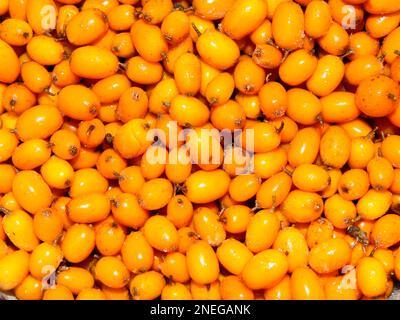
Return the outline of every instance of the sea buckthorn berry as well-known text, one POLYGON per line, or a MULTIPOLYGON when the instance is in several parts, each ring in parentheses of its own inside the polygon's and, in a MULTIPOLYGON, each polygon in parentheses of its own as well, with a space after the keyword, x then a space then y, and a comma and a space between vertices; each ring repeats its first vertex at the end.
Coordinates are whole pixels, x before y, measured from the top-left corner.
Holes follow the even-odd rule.
POLYGON ((273 16, 272 21, 272 34, 276 44, 283 49, 290 50, 298 49, 302 47, 304 43, 304 23, 304 14, 299 4, 292 2, 281 2, 277 7, 273 16))
POLYGON ((135 194, 138 192, 145 181, 142 173, 140 167, 136 166, 131 166, 122 170, 119 174, 118 181, 119 179, 119 185, 122 191, 130 193, 135 194))
POLYGON ((376 0, 367 0, 365 4, 364 5, 365 10, 373 14, 383 14, 395 12, 399 10, 400 10, 400 4, 393 0, 381 2, 376 0))
POLYGON ((367 171, 369 175, 370 184, 374 189, 379 190, 386 190, 391 186, 394 179, 394 170, 391 163, 386 159, 382 157, 375 157, 369 161, 367 167, 367 171))
POLYGON ((47 208, 50 206, 52 199, 52 194, 50 189, 41 176, 37 172, 29 170, 25 170, 17 173, 14 179, 12 187, 12 191, 19 205, 25 210, 33 214, 37 212, 41 209, 47 208))
POLYGON ((157 297, 161 295, 162 291, 166 284, 164 277, 159 273, 155 271, 149 271, 137 275, 132 279, 129 285, 130 292, 134 300, 153 300, 157 298, 157 297))
POLYGON ((70 59, 70 66, 73 73, 80 77, 91 79, 102 79, 114 75, 117 71, 119 67, 119 62, 116 56, 109 50, 102 48, 94 46, 85 46, 75 49, 73 52, 70 59))
POLYGON ((50 141, 52 152, 60 158, 66 160, 70 160, 78 156, 81 146, 79 139, 75 133, 69 130, 65 129, 61 129, 53 133, 54 134, 50 137, 50 141))
POLYGON ((51 66, 55 65, 59 63, 63 60, 65 53, 64 49, 61 43, 56 41, 54 38, 44 35, 37 35, 31 39, 27 45, 26 49, 28 54, 31 59, 42 65, 47 66, 51 66))
POLYGON ((118 101, 122 95, 126 90, 130 88, 130 81, 125 75, 117 74, 106 78, 102 79, 95 84, 92 89, 99 98, 99 99, 102 104, 106 104, 118 101))
POLYGON ((39 244, 39 240, 36 235, 34 231, 34 226, 32 217, 29 214, 22 210, 18 210, 8 213, 2 220, 2 227, 5 233, 11 242, 19 249, 24 250, 29 252, 33 251, 38 244, 39 244))
POLYGON ((387 278, 385 270, 383 265, 380 261, 375 258, 371 257, 363 257, 358 263, 356 268, 357 278, 357 284, 363 294, 368 297, 375 297, 383 294, 386 290, 387 282, 387 278))
POLYGON ((123 32, 117 34, 112 38, 111 49, 114 54, 118 57, 123 58, 129 58, 133 57, 136 52, 136 51, 133 45, 131 37, 129 32, 123 32))
POLYGON ((290 275, 286 275, 278 284, 273 287, 269 289, 264 290, 264 296, 265 300, 291 300, 290 275))
POLYGON ((106 33, 108 28, 106 15, 102 11, 98 9, 87 9, 76 14, 69 22, 66 27, 66 35, 69 42, 77 46, 87 45, 93 42, 99 38, 106 33))
POLYGON ((297 229, 293 227, 287 227, 279 231, 274 243, 273 248, 283 253, 287 256, 288 264, 288 271, 293 272, 296 268, 306 266, 308 259, 309 251, 306 240, 302 233, 297 229))
POLYGON ((70 201, 67 205, 67 210, 69 218, 74 222, 79 223, 85 223, 87 224, 92 223, 99 222, 107 218, 111 208, 110 202, 107 196, 103 194, 97 193, 92 194, 84 195, 75 198, 70 201))
POLYGON ((142 232, 133 232, 126 237, 126 238, 121 249, 122 260, 126 266, 130 271, 136 273, 149 271, 151 267, 153 262, 154 254, 153 249, 147 241, 142 232))
MULTIPOLYGON (((373 76, 377 76, 383 72, 383 68, 382 63, 376 56, 372 55, 366 55, 357 58, 350 62, 346 64, 345 75, 345 79, 349 84, 357 86, 364 80, 373 76)), ((392 77, 394 79, 393 74, 392 77)))
POLYGON ((260 90, 258 94, 260 105, 261 110, 265 116, 269 119, 275 119, 284 115, 287 110, 288 106, 288 94, 284 87, 280 83, 276 82, 267 82, 260 90))
POLYGON ((18 117, 16 125, 16 129, 18 136, 21 141, 26 141, 32 139, 46 139, 59 129, 62 125, 63 120, 62 116, 60 112, 56 107, 52 106, 43 105, 39 105, 29 109, 25 111, 18 117))
POLYGON ((167 206, 167 218, 174 224, 176 228, 186 227, 191 222, 193 215, 193 205, 186 196, 182 195, 176 195, 172 197, 167 206))
POLYGON ((194 0, 192 5, 193 5, 196 14, 201 17, 208 20, 217 20, 223 18, 227 12, 233 5, 234 1, 232 0, 215 0, 210 2, 202 0, 194 0))
POLYGON ((264 122, 257 121, 253 122, 249 122, 246 126, 246 129, 253 129, 253 137, 247 135, 245 131, 241 133, 241 141, 243 144, 245 149, 252 152, 261 153, 269 152, 275 149, 280 145, 280 141, 279 128, 278 129, 270 123, 264 122), (254 144, 254 146, 251 145, 254 144))
POLYGON ((103 141, 106 135, 105 125, 98 119, 82 121, 79 125, 76 133, 81 143, 85 147, 90 148, 94 148, 100 145, 103 141))
POLYGON ((167 255, 161 265, 161 272, 169 279, 176 282, 182 283, 189 282, 190 278, 187 268, 186 261, 186 257, 183 253, 175 252, 167 255))
POLYGON ((137 196, 129 193, 119 193, 115 198, 111 200, 112 207, 111 208, 113 216, 116 221, 124 226, 130 227, 136 229, 138 229, 144 225, 149 216, 148 211, 142 208, 139 203, 137 196))
POLYGON ((292 180, 290 176, 285 172, 281 172, 274 175, 263 182, 259 188, 256 195, 256 203, 258 207, 268 209, 273 208, 277 208, 285 199, 289 193, 291 189, 292 185, 292 180))
POLYGON ((220 285, 221 297, 224 300, 250 300, 254 299, 254 294, 252 290, 247 287, 239 277, 230 275, 223 278, 220 285))
POLYGON ((12 157, 14 152, 18 145, 18 139, 15 134, 6 129, 2 128, 1 130, 0 128, 0 162, 4 162, 11 158, 12 157))
POLYGON ((147 220, 143 228, 144 236, 145 234, 146 239, 152 247, 160 251, 167 252, 176 251, 178 247, 178 235, 177 231, 175 227, 166 217, 157 215, 153 216, 147 220))
POLYGON ((361 112, 371 117, 382 117, 386 116, 394 111, 400 94, 399 85, 391 79, 383 75, 379 75, 377 76, 368 78, 362 81, 357 89, 356 96, 356 103, 361 112), (380 108, 375 107, 378 100, 380 108))
POLYGON ((164 79, 159 82, 153 89, 150 94, 148 100, 148 107, 150 111, 156 114, 162 113, 166 113, 171 104, 172 99, 178 95, 179 93, 176 83, 174 79, 164 79))
POLYGON ((324 211, 325 215, 329 220, 336 228, 343 229, 348 227, 356 217, 356 208, 353 202, 345 199, 338 194, 336 194, 326 199, 325 204, 324 211))
POLYGON ((145 20, 139 19, 132 25, 131 32, 132 41, 134 46, 141 57, 149 62, 158 62, 165 59, 166 55, 168 51, 168 46, 166 40, 165 40, 159 27, 154 25, 148 24, 145 20), (143 33, 147 35, 145 39, 143 36, 143 33))
POLYGON ((366 194, 370 186, 368 174, 365 170, 359 169, 352 169, 347 171, 340 177, 338 189, 339 193, 344 199, 349 200, 355 200, 360 198, 366 194))
POLYGON ((147 22, 153 24, 157 24, 161 23, 164 19, 173 9, 173 4, 171 0, 148 0, 150 1, 147 1, 143 4, 143 8, 141 14, 143 15, 143 19, 147 22))
POLYGON ((71 85, 64 88, 60 91, 59 96, 57 103, 57 106, 63 114, 71 118, 78 120, 90 120, 96 117, 98 110, 100 106, 100 102, 98 98, 93 91, 81 85, 71 85), (71 97, 75 97, 75 99, 71 99, 71 97))
POLYGON ((287 95, 288 98, 287 103, 287 108, 286 112, 289 117, 298 123, 305 125, 310 125, 315 124, 322 121, 322 104, 318 97, 311 92, 304 89, 296 88, 288 90, 287 95))
POLYGON ((192 300, 192 296, 190 291, 187 286, 183 284, 178 282, 179 283, 175 283, 167 284, 163 289, 161 295, 161 300, 180 300, 178 301, 185 300, 192 300))
POLYGON ((249 58, 243 57, 236 66, 234 72, 234 79, 236 88, 241 92, 248 95, 253 94, 257 94, 260 89, 264 83, 266 75, 264 69, 260 67, 249 58))
POLYGON ((3 21, 0 26, 0 38, 6 42, 10 45, 15 46, 24 46, 29 42, 32 37, 33 33, 31 26, 24 20, 10 18, 3 21))
POLYGON ((220 105, 226 103, 231 97, 235 88, 235 84, 234 77, 230 73, 224 72, 218 75, 208 84, 205 92, 205 96, 208 102, 212 105, 220 105))
POLYGON ((224 225, 225 230, 230 233, 234 234, 238 234, 246 231, 250 220, 252 216, 251 209, 246 206, 237 204, 234 204, 224 210, 222 214, 220 219, 221 219, 224 225))
POLYGON ((194 211, 193 220, 193 225, 194 229, 201 239, 207 241, 208 244, 212 246, 218 246, 226 239, 226 234, 222 218, 220 219, 219 215, 210 209, 206 207, 201 207, 194 211))
POLYGON ((124 264, 121 260, 115 257, 102 257, 96 264, 94 270, 94 274, 95 278, 107 286, 111 288, 117 289, 122 288, 128 284, 130 278, 128 270, 124 264))
POLYGON ((290 285, 292 297, 293 300, 323 300, 325 297, 323 286, 319 279, 317 275, 313 270, 308 267, 300 267, 295 269, 290 279, 290 285))
POLYGON ((210 284, 216 280, 217 280, 219 273, 219 266, 218 259, 215 253, 210 245, 206 241, 200 240, 190 246, 186 254, 186 261, 188 269, 189 274, 192 279, 199 284, 210 284))
POLYGON ((87 195, 93 193, 103 193, 107 190, 108 186, 108 181, 96 170, 92 168, 88 168, 86 169, 82 169, 75 171, 74 177, 71 183, 70 190, 70 196, 74 197, 78 197, 83 195, 87 195))
MULTIPOLYGON (((22 208, 19 205, 12 192, 8 192, 2 196, 1 201, 0 199, 1 208, 11 211, 14 211, 20 209, 22 208)), ((5 239, 5 235, 3 232, 3 236, 5 239)))
POLYGON ((74 224, 66 232, 62 241, 61 248, 64 256, 66 260, 75 263, 81 262, 87 258, 91 253, 95 246, 95 233, 93 229, 89 226, 85 224, 74 224))
POLYGON ((345 65, 339 57, 331 55, 326 55, 319 59, 315 70, 311 77, 308 79, 307 84, 308 91, 309 90, 316 95, 321 97, 326 96, 333 92, 337 88, 341 82, 344 76, 345 70, 345 65))
POLYGON ((212 299, 213 300, 219 300, 221 299, 220 288, 220 282, 221 281, 217 280, 208 285, 199 284, 194 281, 190 281, 190 288, 193 298, 193 299, 204 300, 212 299))
POLYGON ((176 61, 182 54, 189 52, 193 52, 194 50, 194 45, 192 40, 191 37, 188 37, 180 43, 174 46, 170 47, 168 52, 167 52, 164 60, 163 61, 163 65, 166 71, 167 71, 172 74, 173 72, 176 61))
POLYGON ((359 110, 356 105, 355 94, 348 92, 334 92, 329 95, 321 98, 322 112, 322 119, 327 122, 332 123, 339 123, 348 122, 356 119, 360 114, 359 110))
POLYGON ((185 12, 178 10, 172 12, 168 14, 162 22, 161 26, 161 30, 166 41, 172 44, 176 44, 182 41, 189 35, 190 29, 190 22, 189 18, 185 12))
POLYGON ((117 118, 123 122, 127 122, 130 120, 144 117, 147 113, 149 102, 148 98, 146 94, 141 88, 135 87, 131 87, 123 92, 119 100, 118 106, 116 112, 117 118))
POLYGON ((13 83, 4 89, 2 96, 2 102, 4 109, 10 112, 14 113, 18 115, 22 114, 22 113, 35 105, 37 100, 36 96, 22 83, 13 83))
POLYGON ((51 275, 59 266, 63 258, 63 256, 60 247, 50 244, 46 243, 42 243, 33 250, 30 259, 29 268, 30 272, 34 277, 38 279, 42 279, 47 276, 51 275))
POLYGON ((7 83, 13 83, 17 78, 20 72, 20 65, 18 57, 12 47, 4 41, 0 39, 0 50, 2 57, 8 63, 6 64, 3 63, 0 69, 0 81, 7 83))
POLYGON ((254 157, 254 170, 256 175, 263 179, 267 179, 280 172, 287 163, 288 157, 286 151, 282 148, 277 148, 269 152, 263 153, 256 153, 254 157))
POLYGON ((330 26, 326 34, 321 37, 317 41, 320 47, 328 53, 337 56, 345 54, 348 47, 350 41, 349 36, 346 30, 339 23, 333 22, 330 26))
POLYGON ((11 165, 7 164, 0 164, 0 176, 2 177, 2 181, 0 183, 0 193, 5 194, 11 191, 12 190, 12 186, 13 180, 16 174, 17 173, 16 168, 11 165))
POLYGON ((76 298, 76 300, 106 300, 106 297, 102 290, 94 288, 89 288, 87 289, 82 289, 79 293, 76 298))
POLYGON ((383 248, 388 248, 396 244, 400 241, 400 235, 398 227, 400 222, 399 216, 392 214, 388 214, 383 216, 376 221, 372 229, 371 236, 376 246, 383 248))
POLYGON ((150 62, 146 60, 140 56, 136 56, 129 59, 126 64, 126 74, 129 79, 136 83, 144 85, 148 85, 158 83, 162 78, 163 70, 161 64, 158 62, 150 62))
POLYGON ((400 140, 400 136, 396 135, 390 135, 384 139, 381 146, 381 150, 383 155, 386 159, 390 161, 395 168, 400 168, 400 149, 397 144, 400 140))
POLYGON ((46 162, 50 158, 51 154, 51 150, 49 145, 47 141, 40 139, 33 139, 22 143, 16 148, 14 153, 12 157, 12 161, 15 167, 21 170, 30 170, 38 167, 46 162))
POLYGON ((245 241, 246 245, 251 252, 257 253, 270 248, 273 244, 276 238, 280 228, 280 224, 278 218, 272 213, 267 210, 262 210, 257 213, 251 218, 246 231, 246 236, 245 241))
POLYGON ((171 183, 166 179, 160 178, 150 180, 143 184, 138 194, 138 200, 141 206, 147 210, 157 210, 162 208, 166 206, 171 199, 173 195, 173 187, 171 183))
POLYGON ((122 247, 126 237, 126 232, 124 228, 114 221, 107 221, 108 219, 105 220, 95 227, 96 239, 96 248, 102 255, 107 256, 111 256, 115 255, 119 253, 122 247))
POLYGON ((92 288, 94 284, 94 278, 90 272, 90 271, 80 267, 69 267, 69 268, 58 273, 57 278, 57 284, 64 286, 70 290, 74 295, 78 295, 83 290, 92 288))
POLYGON ((119 3, 118 2, 117 0, 110 0, 106 1, 98 0, 86 0, 82 6, 82 10, 92 9, 95 8, 99 9, 105 13, 106 14, 108 14, 111 10, 113 8, 117 7, 119 3))
POLYGON ((79 9, 74 5, 74 2, 72 2, 69 4, 64 5, 59 8, 57 20, 56 25, 56 33, 58 37, 65 38, 66 34, 66 30, 67 26, 74 16, 75 16, 79 13, 79 9))
POLYGON ((228 100, 226 103, 212 107, 211 111, 210 120, 213 125, 216 129, 221 130, 227 129, 232 131, 236 129, 244 128, 246 121, 246 117, 245 112, 243 108, 240 104, 233 100, 228 100))
POLYGON ((305 31, 307 35, 312 37, 316 39, 321 37, 327 34, 332 22, 332 19, 329 6, 326 2, 322 1, 311 1, 306 7, 304 19, 305 23, 305 31))
POLYGON ((40 240, 48 243, 52 243, 60 237, 64 228, 62 219, 58 213, 54 210, 49 208, 50 209, 44 209, 37 212, 33 218, 33 225, 34 231, 36 235, 40 240))
POLYGON ((349 166, 353 169, 362 169, 366 168, 371 159, 374 157, 374 144, 370 138, 371 137, 365 136, 367 137, 358 137, 351 140, 351 147, 350 156, 348 162, 349 166))
POLYGON ((102 285, 101 289, 105 296, 105 299, 108 300, 129 300, 129 290, 125 287, 120 289, 116 289, 110 288, 104 285, 102 285))
POLYGON ((378 191, 371 189, 357 202, 357 211, 359 215, 366 219, 374 220, 380 217, 386 213, 389 209, 392 201, 392 194, 388 191, 378 191))
POLYGON ((242 243, 237 240, 231 238, 226 240, 218 247, 217 252, 217 256, 222 265, 230 272, 236 275, 240 275, 248 261, 254 256, 249 249, 242 243))
POLYGON ((224 34, 218 31, 209 29, 200 35, 196 43, 196 47, 199 54, 202 59, 207 63, 216 68, 220 70, 224 70, 229 68, 234 65, 239 58, 240 54, 239 48, 237 44, 230 38, 224 34))
POLYGON ((15 288, 15 295, 17 299, 22 300, 42 300, 43 293, 42 292, 42 282, 33 277, 29 275, 23 280, 19 286, 15 288))
POLYGON ((244 268, 242 274, 242 278, 245 284, 250 288, 254 290, 261 289, 267 289, 272 287, 279 283, 286 274, 288 269, 288 262, 286 256, 278 250, 273 249, 269 249, 260 252, 251 258, 244 268))
POLYGON ((332 239, 325 242, 319 244, 311 249, 309 259, 309 264, 314 270, 320 274, 324 274, 332 272, 340 269, 344 266, 350 262, 351 256, 351 249, 349 245, 345 240, 341 239, 332 239))
POLYGON ((313 74, 317 66, 318 59, 310 52, 304 49, 300 49, 290 53, 280 66, 279 69, 279 74, 282 81, 291 86, 296 86, 301 84, 308 80, 313 74))
POLYGON ((268 44, 261 43, 256 45, 256 47, 253 52, 252 58, 255 63, 259 66, 263 68, 269 69, 273 69, 278 67, 282 64, 283 58, 282 52, 279 49, 272 45, 268 44))
POLYGON ((320 151, 321 160, 322 160, 324 164, 330 167, 339 168, 343 167, 350 157, 351 139, 342 127, 338 126, 330 126, 321 138, 320 151))
POLYGON ((117 132, 113 140, 113 145, 116 151, 118 151, 123 158, 127 159, 131 159, 136 157, 142 154, 146 151, 147 147, 151 145, 153 139, 150 139, 149 134, 151 127, 150 123, 144 119, 134 119, 129 121, 121 127, 117 132))
POLYGON ((323 202, 321 197, 317 193, 301 191, 302 190, 295 190, 290 192, 288 196, 283 203, 282 209, 284 213, 290 221, 304 223, 313 221, 320 217, 323 211, 323 202))
POLYGON ((329 240, 333 238, 334 227, 332 223, 328 219, 324 218, 320 218, 310 223, 304 235, 306 239, 308 246, 310 249, 319 244, 329 240))
POLYGON ((29 273, 29 262, 30 256, 26 251, 22 250, 18 250, 11 253, 0 259, 0 288, 5 291, 7 291, 15 288, 22 283, 25 278, 29 273))
POLYGON ((44 291, 43 296, 43 300, 74 300, 74 297, 70 289, 69 289, 65 286, 58 284, 55 285, 55 286, 44 291))
POLYGON ((313 192, 317 192, 321 191, 326 188, 330 184, 330 180, 328 172, 322 168, 316 165, 310 164, 304 164, 297 167, 294 171, 292 175, 293 183, 298 189, 305 191, 313 192))
POLYGON ((237 201, 242 202, 246 201, 252 198, 257 192, 260 187, 261 182, 260 178, 253 174, 246 175, 240 175, 232 179, 232 180, 229 186, 229 194, 233 200, 237 201))
POLYGON ((112 180, 114 179, 118 179, 120 171, 127 167, 126 161, 117 153, 112 149, 107 149, 102 152, 98 159, 96 166, 98 171, 105 177, 112 180))
POLYGON ((230 179, 228 174, 222 170, 218 169, 213 171, 207 171, 201 170, 194 173, 188 177, 185 183, 186 189, 186 195, 190 201, 194 203, 198 203, 203 204, 211 202, 216 200, 220 198, 228 192, 229 187, 230 179), (212 187, 217 185, 221 186, 217 189, 212 187))
POLYGON ((192 53, 183 53, 177 60, 174 67, 174 76, 177 87, 180 93, 184 95, 191 96, 195 96, 199 92, 201 85, 201 66, 200 61, 197 56, 192 53))
POLYGON ((55 29, 55 25, 50 21, 44 25, 43 20, 50 11, 57 16, 58 11, 55 2, 52 0, 40 0, 38 1, 26 1, 25 7, 26 17, 28 22, 32 27, 35 33, 40 34, 51 31, 51 30, 55 29), (43 7, 47 7, 47 10, 43 10, 43 7))
POLYGON ((268 5, 265 1, 255 0, 241 0, 235 2, 229 9, 226 13, 223 20, 222 19, 221 27, 224 33, 226 33, 230 38, 235 39, 241 39, 256 29, 263 21, 266 17, 268 12, 268 5))

